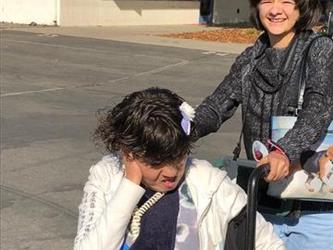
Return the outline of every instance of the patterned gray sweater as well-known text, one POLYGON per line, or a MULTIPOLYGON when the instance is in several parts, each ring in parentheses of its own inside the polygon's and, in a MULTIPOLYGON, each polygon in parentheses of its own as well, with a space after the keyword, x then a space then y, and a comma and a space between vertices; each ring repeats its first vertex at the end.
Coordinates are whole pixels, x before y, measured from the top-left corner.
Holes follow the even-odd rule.
POLYGON ((282 49, 276 49, 269 47, 269 42, 266 34, 262 35, 253 46, 246 49, 236 60, 229 73, 212 94, 206 98, 196 110, 196 116, 194 121, 196 137, 201 137, 218 130, 223 123, 233 115, 237 108, 241 103, 244 128, 244 142, 248 158, 252 159, 251 147, 254 140, 265 142, 270 138, 271 124, 271 117, 275 115, 289 115, 290 107, 297 107, 297 103, 299 90, 298 81, 301 70, 301 62, 307 48, 312 40, 316 38, 311 44, 306 61, 306 85, 303 105, 294 126, 278 143, 287 154, 292 162, 299 158, 301 153, 311 147, 326 131, 333 117, 333 41, 327 37, 315 38, 319 35, 309 31, 299 34, 295 39, 295 49, 291 59, 287 64, 286 57, 290 48, 282 49))

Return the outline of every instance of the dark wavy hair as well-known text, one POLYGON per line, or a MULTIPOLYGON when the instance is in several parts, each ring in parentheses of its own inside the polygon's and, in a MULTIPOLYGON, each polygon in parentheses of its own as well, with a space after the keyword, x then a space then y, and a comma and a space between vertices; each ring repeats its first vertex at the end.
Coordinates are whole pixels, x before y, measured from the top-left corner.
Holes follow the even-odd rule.
POLYGON ((144 90, 132 93, 127 96, 111 110, 105 112, 99 119, 99 124, 94 135, 96 142, 102 142, 109 152, 115 153, 120 151, 153 166, 157 166, 162 164, 171 163, 178 161, 191 152, 194 142, 192 136, 186 135, 181 126, 182 115, 179 109, 184 100, 176 94, 167 89, 155 88, 149 88, 144 90))
MULTIPOLYGON (((295 29, 296 33, 303 31, 312 29, 313 27, 319 23, 320 18, 322 10, 322 8, 321 4, 319 0, 295 0, 296 6, 296 8, 300 10, 300 15, 299 19, 296 23, 295 25, 295 29)), ((260 0, 250 0, 250 19, 251 23, 255 26, 256 29, 261 30, 265 30, 261 22, 259 17, 258 6, 260 2, 260 0)))

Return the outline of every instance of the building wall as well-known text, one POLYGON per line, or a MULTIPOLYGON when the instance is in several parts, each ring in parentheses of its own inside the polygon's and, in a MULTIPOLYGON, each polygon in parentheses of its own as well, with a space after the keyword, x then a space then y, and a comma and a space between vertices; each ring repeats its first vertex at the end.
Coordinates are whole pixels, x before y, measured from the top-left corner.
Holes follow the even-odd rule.
POLYGON ((160 1, 121 0, 61 0, 61 17, 59 21, 61 26, 85 26, 100 25, 104 26, 113 25, 148 25, 183 24, 191 24, 198 23, 199 19, 199 1, 160 1))
POLYGON ((54 25, 58 18, 57 14, 58 10, 58 0, 0 0, 0 21, 29 24, 33 22, 40 24, 54 25))
POLYGON ((213 23, 216 24, 231 23, 248 22, 250 14, 248 1, 242 0, 232 0, 234 1, 226 0, 214 0, 213 15, 213 23))

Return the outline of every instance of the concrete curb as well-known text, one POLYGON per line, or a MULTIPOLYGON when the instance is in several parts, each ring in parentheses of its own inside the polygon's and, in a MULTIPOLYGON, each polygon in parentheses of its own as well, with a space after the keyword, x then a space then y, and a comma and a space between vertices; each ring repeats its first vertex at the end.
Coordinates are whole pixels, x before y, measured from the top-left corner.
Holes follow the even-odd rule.
POLYGON ((214 42, 172 38, 160 36, 160 35, 174 33, 190 32, 207 31, 217 29, 216 27, 210 27, 199 25, 179 25, 157 26, 133 26, 87 27, 29 27, 31 26, 23 27, 12 27, 10 26, 6 27, 2 25, 2 30, 11 30, 44 34, 49 35, 60 35, 90 38, 109 40, 142 44, 149 44, 158 46, 162 46, 184 48, 218 52, 232 54, 240 54, 246 48, 252 44, 228 43, 214 42))

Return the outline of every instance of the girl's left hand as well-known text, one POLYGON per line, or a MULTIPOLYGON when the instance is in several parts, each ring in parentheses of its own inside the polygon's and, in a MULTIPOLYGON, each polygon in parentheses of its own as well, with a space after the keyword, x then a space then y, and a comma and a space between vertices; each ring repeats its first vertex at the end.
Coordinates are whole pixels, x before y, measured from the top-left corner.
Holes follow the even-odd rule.
POLYGON ((125 171, 124 169, 125 174, 125 178, 137 184, 139 186, 142 180, 142 173, 141 168, 138 164, 136 160, 133 160, 133 158, 128 156, 124 155, 123 160, 125 167, 125 171))
POLYGON ((258 166, 260 167, 261 165, 268 164, 270 165, 270 171, 267 177, 264 178, 268 182, 278 181, 288 176, 290 171, 290 162, 287 156, 276 151, 272 151, 265 157, 259 161, 258 166))

